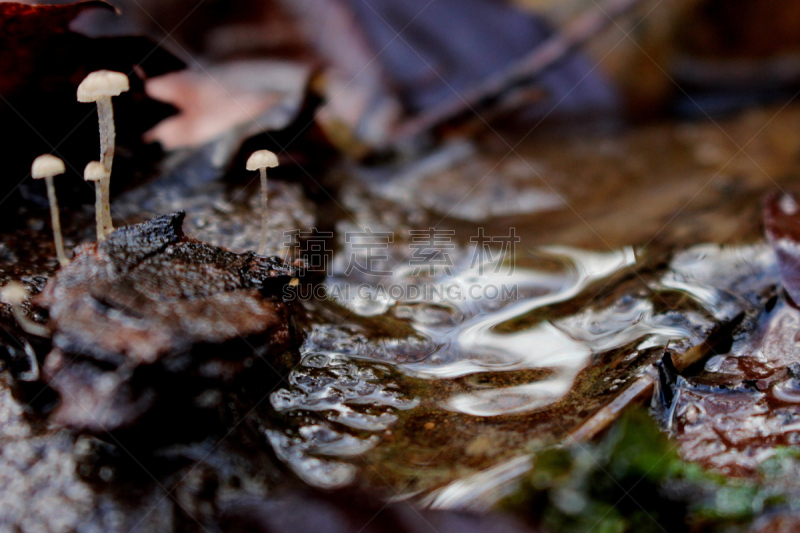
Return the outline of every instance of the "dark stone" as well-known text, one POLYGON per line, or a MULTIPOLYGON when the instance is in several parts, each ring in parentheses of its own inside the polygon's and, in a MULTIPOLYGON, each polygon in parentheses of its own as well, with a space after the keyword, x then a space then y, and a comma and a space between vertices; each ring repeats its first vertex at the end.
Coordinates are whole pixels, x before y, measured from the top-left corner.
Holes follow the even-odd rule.
POLYGON ((392 532, 397 533, 412 533, 434 531, 441 533, 534 533, 533 529, 506 514, 494 513, 481 515, 465 512, 423 509, 410 502, 385 503, 372 495, 348 489, 326 493, 308 490, 292 492, 288 491, 266 499, 252 497, 238 499, 226 502, 221 506, 221 530, 254 533, 309 533, 323 531, 334 533, 360 532, 365 533, 392 532))

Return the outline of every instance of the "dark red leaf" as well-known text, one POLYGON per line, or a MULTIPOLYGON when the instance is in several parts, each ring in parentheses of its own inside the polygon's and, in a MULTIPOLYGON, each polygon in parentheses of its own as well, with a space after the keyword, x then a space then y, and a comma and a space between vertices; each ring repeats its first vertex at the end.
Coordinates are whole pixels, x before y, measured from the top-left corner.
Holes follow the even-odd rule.
POLYGON ((787 194, 773 194, 768 197, 765 203, 764 214, 765 232, 775 254, 784 288, 795 303, 800 303, 800 206, 793 195, 787 194))
MULTIPOLYGON (((81 173, 86 163, 99 157, 98 130, 95 106, 76 102, 76 87, 89 72, 102 69, 124 72, 130 79, 131 90, 114 99, 119 155, 141 153, 143 133, 161 120, 175 112, 173 107, 152 100, 145 94, 143 78, 159 75, 182 68, 182 62, 145 37, 90 38, 69 30, 69 24, 79 14, 89 9, 115 9, 104 1, 92 0, 68 5, 45 5, 33 6, 9 2, 0 4, 0 120, 6 133, 0 152, 5 167, 0 186, 0 201, 19 191, 36 191, 39 186, 28 179, 32 159, 43 153, 55 153, 67 162, 68 174, 57 182, 63 203, 76 192, 91 198, 91 191, 83 184, 81 173)), ((117 186, 123 182, 127 165, 115 165, 117 186)))

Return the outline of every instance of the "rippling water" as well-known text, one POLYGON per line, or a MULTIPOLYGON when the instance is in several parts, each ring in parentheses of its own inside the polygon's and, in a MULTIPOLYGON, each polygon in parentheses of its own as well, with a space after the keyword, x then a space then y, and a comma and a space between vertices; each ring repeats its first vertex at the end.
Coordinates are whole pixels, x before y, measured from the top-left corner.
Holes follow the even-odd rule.
POLYGON ((397 261, 392 273, 376 281, 357 274, 344 276, 343 265, 328 279, 329 294, 349 297, 307 303, 313 314, 301 364, 290 373, 288 384, 271 395, 271 406, 289 420, 287 431, 269 430, 268 439, 278 455, 306 482, 327 487, 349 483, 358 477, 393 489, 399 496, 440 488, 430 503, 440 506, 461 505, 528 467, 525 453, 567 431, 626 383, 666 347, 702 337, 717 321, 734 316, 759 289, 775 280, 770 251, 765 246, 738 247, 698 246, 673 256, 666 268, 647 268, 652 258, 631 248, 600 252, 561 247, 543 247, 522 252, 511 262, 475 264, 470 247, 458 247, 450 273, 439 269, 415 277, 407 261, 397 261), (407 287, 421 284, 437 288, 425 297, 393 299, 385 288, 393 284, 407 287), (505 299, 485 297, 487 287, 512 286, 505 299), (403 445, 421 449, 418 462, 394 450, 403 445), (348 285, 369 282, 370 291, 357 294, 344 290, 348 285), (573 420, 563 414, 571 408, 580 414, 573 420))

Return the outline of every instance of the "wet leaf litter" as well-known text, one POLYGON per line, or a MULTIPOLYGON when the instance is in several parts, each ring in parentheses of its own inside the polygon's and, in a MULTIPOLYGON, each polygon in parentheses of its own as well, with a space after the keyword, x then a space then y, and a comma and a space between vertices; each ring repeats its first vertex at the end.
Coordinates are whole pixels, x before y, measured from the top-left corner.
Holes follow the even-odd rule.
MULTIPOLYGON (((57 530, 62 519, 75 528, 201 529, 222 524, 285 527, 286 509, 308 510, 307 528, 320 513, 333 512, 341 524, 364 521, 350 506, 362 498, 378 513, 383 500, 405 498, 439 509, 488 510, 516 490, 534 487, 532 502, 552 502, 544 523, 513 525, 496 520, 505 527, 578 527, 574 481, 598 475, 582 463, 553 475, 551 466, 572 460, 547 451, 606 413, 596 462, 631 478, 651 472, 624 463, 613 447, 630 439, 629 420, 612 424, 641 395, 628 393, 642 378, 659 389, 654 412, 683 458, 667 457, 673 473, 657 470, 646 481, 652 495, 689 479, 709 499, 689 509, 679 495, 668 501, 726 525, 787 513, 786 499, 792 492, 794 408, 792 269, 792 201, 778 195, 761 215, 760 197, 774 187, 761 176, 725 177, 722 189, 711 189, 656 242, 639 247, 674 214, 669 205, 681 201, 681 172, 702 167, 691 148, 696 141, 717 142, 713 129, 683 128, 657 127, 594 147, 569 140, 537 140, 524 147, 526 166, 502 165, 490 191, 481 189, 474 204, 448 217, 459 198, 450 194, 459 174, 435 164, 387 171, 432 190, 425 207, 404 199, 363 169, 336 168, 335 202, 280 166, 268 183, 245 173, 245 160, 263 139, 251 139, 231 156, 229 170, 208 164, 212 145, 185 153, 172 182, 157 180, 114 199, 111 212, 137 213, 141 200, 154 217, 137 226, 117 218, 117 230, 109 234, 90 208, 69 213, 64 230, 69 265, 59 268, 55 243, 43 243, 51 218, 28 210, 3 239, 4 277, 23 283, 25 299, 2 309, 6 375, 3 481, 25 480, 9 503, 8 523, 57 530), (534 163, 599 230, 593 233, 553 201, 493 205, 494 221, 506 217, 523 232, 513 265, 482 254, 468 223, 488 199, 541 194, 543 185, 530 172, 534 163), (280 232, 325 223, 332 268, 327 276, 301 277, 305 263, 268 258, 244 250, 282 250, 280 232), (660 210, 606 213, 608 197, 589 198, 568 187, 579 167, 608 169, 601 179, 629 201, 659 195, 658 180, 678 184, 660 210), (361 227, 393 234, 383 280, 375 281, 347 261, 365 250, 352 236, 361 227), (442 247, 450 262, 424 269, 404 255, 420 236, 410 231, 430 224, 454 233, 442 247), (50 501, 56 498, 72 511, 31 518, 23 501, 50 501), (435 287, 426 297, 405 298, 380 289, 389 278, 402 285, 435 287), (512 280, 516 291, 506 300, 483 297, 483 289, 512 280), (614 169, 622 158, 638 161, 637 182, 625 182, 614 169), (709 503, 720 489, 752 504, 726 508, 709 503), (189 227, 201 230, 208 245, 181 233, 184 216, 166 208, 186 208, 189 227), (744 481, 734 490, 695 465, 744 481), (345 297, 345 288, 357 282, 371 287, 372 293, 345 297), (764 475, 780 481, 778 493, 762 490, 764 475), (186 169, 199 169, 211 176, 205 183, 187 177, 186 169), (283 299, 316 288, 316 297, 301 302, 283 299), (270 224, 258 227, 264 199, 270 208, 270 224), (688 238, 684 231, 701 216, 703 229, 688 238), (351 489, 354 493, 319 493, 305 487, 351 489), (667 147, 666 155, 645 147, 655 139, 667 147), (776 255, 760 236, 762 219, 776 255), (208 315, 220 302, 224 317, 208 315)), ((423 520, 469 528, 490 527, 471 514, 424 512, 423 520)), ((587 484, 583 500, 597 518, 607 511, 602 485, 587 484)), ((764 165, 787 166, 793 154, 775 140, 765 145, 764 165)), ((464 166, 484 166, 494 154, 487 146, 458 151, 464 166)), ((403 503, 386 507, 391 522, 415 532, 421 523, 405 518, 403 503)), ((729 122, 744 137, 770 118, 756 114, 729 122)), ((662 434, 650 428, 637 449, 663 450, 662 434)), ((623 511, 608 518, 619 528, 648 522, 623 511)), ((537 505, 519 498, 525 508, 510 511, 520 518, 537 505)), ((794 112, 777 124, 789 133, 794 112)))

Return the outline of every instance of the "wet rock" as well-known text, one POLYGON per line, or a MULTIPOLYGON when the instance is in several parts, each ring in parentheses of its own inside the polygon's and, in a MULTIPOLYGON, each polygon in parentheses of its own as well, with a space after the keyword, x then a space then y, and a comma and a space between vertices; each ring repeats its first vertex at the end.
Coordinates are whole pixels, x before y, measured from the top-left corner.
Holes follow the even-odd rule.
POLYGON ((45 379, 62 397, 54 415, 56 420, 74 428, 103 431, 131 425, 158 404, 181 405, 203 393, 207 384, 230 381, 253 364, 255 357, 273 356, 293 347, 297 339, 292 318, 295 308, 281 297, 283 288, 296 274, 296 268, 276 258, 259 257, 253 253, 235 254, 186 237, 182 231, 183 212, 160 216, 140 225, 120 228, 102 242, 79 246, 71 263, 50 280, 34 303, 49 314, 53 350, 46 356, 42 370, 45 379))

